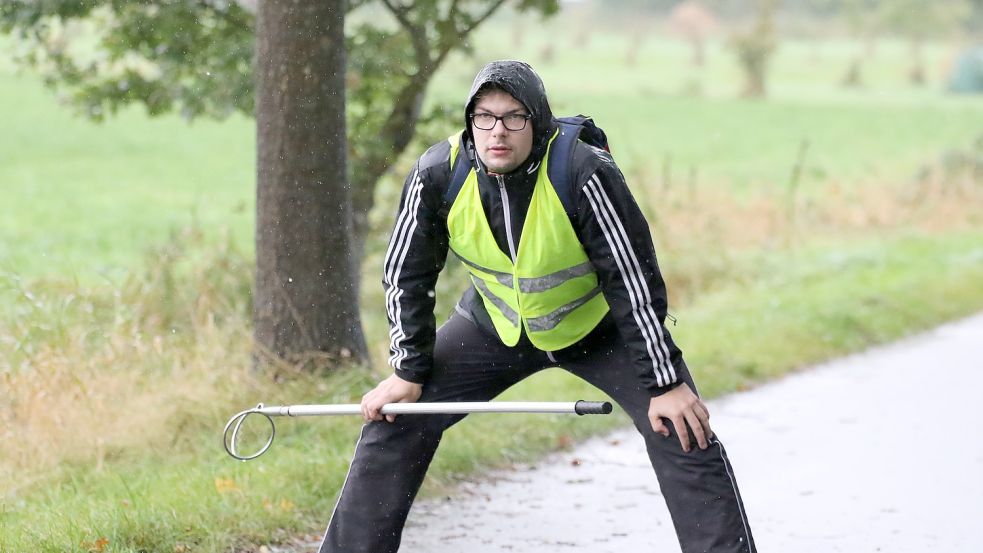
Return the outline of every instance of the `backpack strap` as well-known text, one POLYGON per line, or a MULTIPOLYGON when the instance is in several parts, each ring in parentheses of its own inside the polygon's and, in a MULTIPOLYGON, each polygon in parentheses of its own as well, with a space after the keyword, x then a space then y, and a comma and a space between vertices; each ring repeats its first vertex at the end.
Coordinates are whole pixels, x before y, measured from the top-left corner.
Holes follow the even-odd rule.
POLYGON ((589 144, 607 149, 606 137, 603 132, 593 123, 592 118, 582 115, 571 117, 557 118, 558 132, 551 145, 548 163, 548 176, 564 208, 571 220, 575 220, 576 208, 573 178, 571 173, 573 153, 579 139, 583 140, 589 144))
POLYGON ((450 180, 444 196, 444 202, 445 206, 449 206, 453 204, 457 196, 468 176, 472 168, 471 158, 469 152, 462 152, 463 138, 463 130, 448 138, 451 145, 450 158, 450 180))

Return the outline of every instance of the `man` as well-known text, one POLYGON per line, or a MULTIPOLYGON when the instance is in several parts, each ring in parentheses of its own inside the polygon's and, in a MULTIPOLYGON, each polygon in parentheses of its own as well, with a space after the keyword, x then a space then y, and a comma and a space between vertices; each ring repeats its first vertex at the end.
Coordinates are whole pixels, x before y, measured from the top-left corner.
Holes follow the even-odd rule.
POLYGON ((398 217, 385 259, 384 277, 394 373, 362 398, 365 420, 352 463, 320 550, 324 553, 384 553, 397 551, 404 522, 444 430, 460 420, 463 415, 385 416, 379 412, 386 403, 425 401, 488 401, 523 378, 547 367, 560 366, 608 393, 630 416, 644 438, 684 552, 753 552, 754 544, 725 451, 710 429, 708 408, 701 402, 681 354, 664 325, 668 301, 647 225, 609 153, 578 142, 569 157, 569 178, 551 183, 547 167, 557 129, 542 82, 529 65, 513 60, 488 64, 477 76, 465 104, 464 132, 430 148, 416 163, 405 183, 398 217), (437 330, 434 315, 436 281, 449 249, 467 266, 472 283, 447 322, 437 330), (455 161, 470 170, 464 183, 453 180, 455 161), (575 208, 567 210, 559 198, 570 196, 575 208))

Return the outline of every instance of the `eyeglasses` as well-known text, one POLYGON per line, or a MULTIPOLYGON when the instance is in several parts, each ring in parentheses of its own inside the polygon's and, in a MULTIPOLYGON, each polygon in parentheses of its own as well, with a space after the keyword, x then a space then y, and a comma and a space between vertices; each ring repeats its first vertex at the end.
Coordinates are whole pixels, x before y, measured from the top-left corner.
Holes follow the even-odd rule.
POLYGON ((508 130, 513 131, 522 131, 526 126, 527 122, 533 116, 526 114, 509 114, 502 116, 498 116, 488 113, 473 113, 470 117, 475 128, 482 130, 492 130, 500 119, 503 123, 504 127, 508 130))

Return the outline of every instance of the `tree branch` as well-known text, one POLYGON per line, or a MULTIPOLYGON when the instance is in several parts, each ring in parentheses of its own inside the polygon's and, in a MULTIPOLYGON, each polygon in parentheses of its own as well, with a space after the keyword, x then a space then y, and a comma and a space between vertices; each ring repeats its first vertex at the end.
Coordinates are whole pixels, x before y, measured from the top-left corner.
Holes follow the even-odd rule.
POLYGON ((459 0, 453 0, 448 10, 447 18, 453 26, 454 22, 454 18, 455 14, 459 11, 458 8, 459 0))
POLYGON ((439 67, 443 61, 455 47, 475 29, 479 26, 504 4, 506 0, 498 0, 483 14, 476 19, 471 21, 470 25, 465 27, 463 30, 459 30, 452 20, 459 0, 454 0, 449 13, 448 17, 454 29, 454 36, 449 40, 442 40, 441 45, 432 64, 439 67))
POLYGON ((408 31, 412 33, 417 30, 415 27, 405 14, 409 11, 406 7, 396 4, 391 0, 382 0, 382 2, 386 7, 394 16, 401 25, 408 31))
POLYGON ((497 0, 485 13, 472 23, 472 25, 468 27, 463 31, 459 32, 458 38, 463 38, 471 32, 487 19, 505 3, 505 0, 497 0))
POLYGON ((362 6, 368 4, 372 0, 347 0, 345 9, 346 15, 356 10, 362 6))
POLYGON ((398 5, 391 0, 382 0, 382 2, 393 15, 409 35, 417 59, 418 69, 422 70, 422 68, 430 64, 429 45, 426 35, 426 29, 414 24, 407 15, 411 10, 403 5, 398 5))

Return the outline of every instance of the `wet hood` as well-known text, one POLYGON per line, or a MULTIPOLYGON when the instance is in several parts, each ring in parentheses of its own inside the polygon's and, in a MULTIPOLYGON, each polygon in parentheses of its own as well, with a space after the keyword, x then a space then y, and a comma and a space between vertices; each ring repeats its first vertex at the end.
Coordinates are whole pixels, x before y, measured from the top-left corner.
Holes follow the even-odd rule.
POLYGON ((495 84, 506 91, 524 105, 532 116, 531 122, 533 126, 534 136, 531 154, 527 162, 540 159, 545 153, 549 138, 556 127, 543 82, 528 63, 514 60, 502 60, 489 63, 475 77, 465 105, 465 127, 469 139, 473 142, 473 137, 468 116, 472 110, 476 95, 481 88, 488 84, 495 84))

